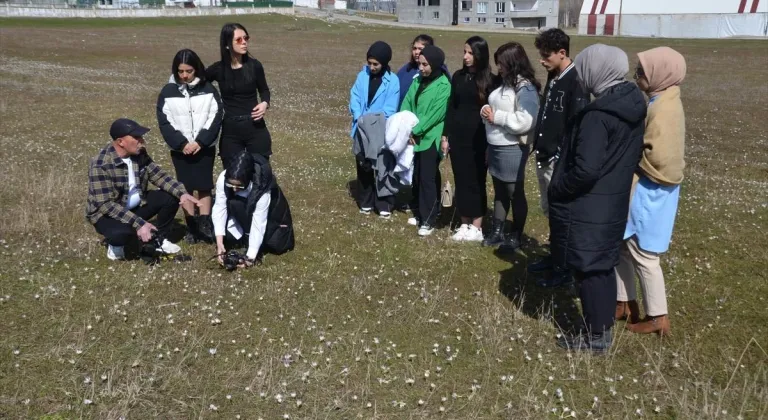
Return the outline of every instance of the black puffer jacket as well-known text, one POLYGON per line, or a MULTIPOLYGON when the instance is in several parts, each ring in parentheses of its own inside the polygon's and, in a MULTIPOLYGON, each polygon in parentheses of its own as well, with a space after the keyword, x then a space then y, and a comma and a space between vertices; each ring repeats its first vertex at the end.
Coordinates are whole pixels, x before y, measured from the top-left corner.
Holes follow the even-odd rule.
POLYGON ((628 213, 632 178, 640 159, 643 145, 644 123, 647 108, 645 99, 636 85, 626 82, 612 88, 582 110, 575 117, 562 146, 560 158, 555 167, 548 193, 550 208, 551 251, 556 265, 583 272, 613 269, 619 262, 619 247, 623 239, 628 213))

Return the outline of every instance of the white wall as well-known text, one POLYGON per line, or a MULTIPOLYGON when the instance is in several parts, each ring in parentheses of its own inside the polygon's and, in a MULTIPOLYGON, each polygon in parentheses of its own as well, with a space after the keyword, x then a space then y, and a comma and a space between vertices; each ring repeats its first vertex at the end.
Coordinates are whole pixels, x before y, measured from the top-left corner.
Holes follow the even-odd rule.
MULTIPOLYGON (((737 14, 703 14, 681 15, 625 15, 615 18, 614 31, 621 36, 638 37, 681 38, 718 38, 741 37, 757 37, 768 38, 768 14, 764 13, 746 14, 737 14)), ((597 15, 596 35, 604 35, 605 15, 597 15)), ((588 15, 581 15, 579 23, 579 34, 587 35, 588 15)))

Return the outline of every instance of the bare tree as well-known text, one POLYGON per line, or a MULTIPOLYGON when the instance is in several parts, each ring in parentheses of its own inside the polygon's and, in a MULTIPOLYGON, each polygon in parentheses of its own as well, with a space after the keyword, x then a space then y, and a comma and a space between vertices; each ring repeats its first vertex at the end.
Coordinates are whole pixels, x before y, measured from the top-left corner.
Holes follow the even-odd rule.
POLYGON ((574 27, 578 25, 579 16, 583 1, 584 0, 560 0, 559 7, 559 24, 564 27, 574 27))

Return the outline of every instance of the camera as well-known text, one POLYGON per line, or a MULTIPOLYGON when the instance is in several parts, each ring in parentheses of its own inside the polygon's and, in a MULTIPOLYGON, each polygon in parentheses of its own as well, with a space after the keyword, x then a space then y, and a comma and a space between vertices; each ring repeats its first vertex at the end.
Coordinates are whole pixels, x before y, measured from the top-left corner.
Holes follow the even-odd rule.
POLYGON ((222 263, 224 267, 227 271, 233 271, 237 269, 238 265, 242 264, 246 257, 241 254, 237 251, 233 249, 234 250, 227 251, 222 257, 222 263))

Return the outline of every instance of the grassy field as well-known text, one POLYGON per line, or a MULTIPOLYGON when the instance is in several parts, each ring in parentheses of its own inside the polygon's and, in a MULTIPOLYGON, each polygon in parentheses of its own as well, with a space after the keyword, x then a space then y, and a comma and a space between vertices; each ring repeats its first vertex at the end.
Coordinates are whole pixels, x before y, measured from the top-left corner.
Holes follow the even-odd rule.
MULTIPOLYGON (((207 259, 216 251, 208 245, 183 246, 195 260, 149 267, 138 261, 109 263, 93 229, 83 220, 88 161, 107 141, 110 121, 125 115, 156 128, 155 100, 168 77, 173 54, 183 46, 196 50, 208 64, 216 60, 219 29, 224 20, 213 18, 165 20, 0 20, 0 318, 0 418, 180 418, 351 418, 408 419, 574 418, 768 419, 768 278, 768 125, 768 51, 764 41, 702 41, 575 38, 573 53, 599 40, 625 48, 634 64, 636 52, 663 44, 679 49, 688 59, 689 76, 683 88, 688 125, 686 177, 671 251, 663 257, 674 336, 665 339, 627 334, 619 323, 610 355, 602 357, 568 354, 554 345, 559 329, 578 319, 578 304, 564 291, 541 291, 523 267, 546 239, 546 221, 538 210, 538 192, 531 167, 526 186, 531 209, 524 255, 504 259, 479 246, 450 244, 448 227, 423 240, 399 213, 389 222, 359 215, 346 190, 354 172, 348 137, 347 92, 371 42, 381 39, 393 44, 396 66, 406 59, 414 31, 346 26, 277 16, 243 17, 271 85, 273 101, 267 120, 274 139, 274 169, 293 207, 298 249, 282 257, 267 257, 262 267, 228 274, 207 259)), ((431 31, 446 52, 451 70, 457 69, 466 34, 431 31)), ((149 151, 170 170, 169 155, 156 129, 149 136, 149 151)), ((514 38, 532 48, 533 37, 489 35, 492 48, 514 38)))

